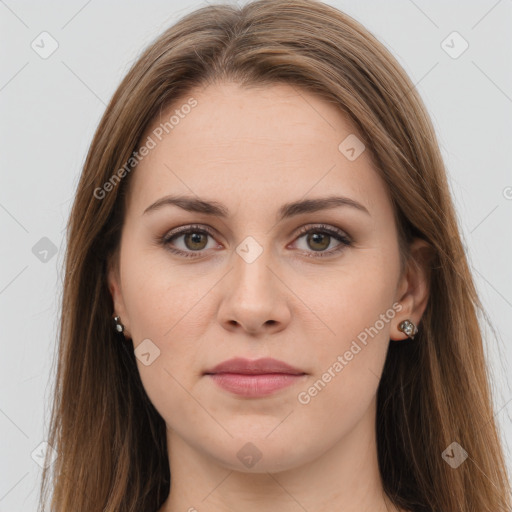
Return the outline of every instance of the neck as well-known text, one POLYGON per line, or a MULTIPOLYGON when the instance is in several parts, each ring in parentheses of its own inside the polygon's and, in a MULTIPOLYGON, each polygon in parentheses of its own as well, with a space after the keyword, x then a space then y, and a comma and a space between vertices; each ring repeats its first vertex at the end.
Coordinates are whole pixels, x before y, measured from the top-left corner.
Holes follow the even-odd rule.
POLYGON ((369 510, 373 512, 394 512, 398 510, 384 494, 378 467, 375 426, 375 403, 361 420, 333 446, 326 446, 325 451, 301 464, 279 472, 244 472, 227 467, 207 453, 197 450, 175 432, 168 429, 167 435, 171 475, 171 493, 159 512, 225 512, 236 510, 247 512, 273 511, 292 512, 299 510, 354 512, 369 510))

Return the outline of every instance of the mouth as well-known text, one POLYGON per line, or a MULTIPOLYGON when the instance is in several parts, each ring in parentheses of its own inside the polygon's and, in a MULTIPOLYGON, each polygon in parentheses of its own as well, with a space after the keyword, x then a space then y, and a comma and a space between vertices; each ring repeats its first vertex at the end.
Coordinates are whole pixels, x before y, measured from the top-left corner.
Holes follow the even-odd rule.
POLYGON ((252 361, 247 359, 237 358, 223 362, 203 374, 221 388, 236 395, 253 398, 267 396, 292 385, 304 379, 307 374, 303 371, 292 366, 282 361, 270 358, 265 358, 252 361))

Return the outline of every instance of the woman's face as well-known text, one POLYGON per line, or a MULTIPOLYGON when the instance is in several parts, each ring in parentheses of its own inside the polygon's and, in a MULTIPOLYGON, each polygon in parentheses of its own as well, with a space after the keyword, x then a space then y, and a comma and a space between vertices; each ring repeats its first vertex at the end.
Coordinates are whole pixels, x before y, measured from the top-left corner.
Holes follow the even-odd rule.
POLYGON ((140 375, 147 394, 166 423, 173 441, 229 468, 257 472, 297 467, 341 445, 357 431, 367 434, 374 430, 375 398, 390 338, 405 339, 396 324, 407 318, 418 324, 420 312, 400 271, 397 232, 389 194, 351 124, 334 106, 315 96, 287 85, 245 89, 231 83, 196 90, 157 119, 143 138, 152 147, 133 172, 117 267, 108 274, 116 312, 125 326, 125 334, 133 339, 140 375), (293 375, 275 367, 245 367, 259 374, 241 375, 242 369, 228 368, 226 373, 212 371, 216 365, 232 358, 248 359, 274 358, 296 368, 293 375), (181 204, 162 201, 167 196, 181 197, 181 204), (193 108, 183 107, 191 96, 198 102, 193 108), (161 126, 175 113, 173 125, 161 126))

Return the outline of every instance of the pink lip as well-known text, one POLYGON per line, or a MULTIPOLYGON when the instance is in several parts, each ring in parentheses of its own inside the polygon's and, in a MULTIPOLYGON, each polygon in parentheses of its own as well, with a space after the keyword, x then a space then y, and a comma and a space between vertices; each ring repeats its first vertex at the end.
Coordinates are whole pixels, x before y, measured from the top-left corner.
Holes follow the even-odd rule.
POLYGON ((264 358, 252 361, 247 359, 239 358, 234 358, 221 363, 204 374, 209 377, 219 386, 226 390, 239 395, 249 397, 258 397, 267 395, 291 385, 301 379, 306 373, 281 361, 270 358, 264 358))

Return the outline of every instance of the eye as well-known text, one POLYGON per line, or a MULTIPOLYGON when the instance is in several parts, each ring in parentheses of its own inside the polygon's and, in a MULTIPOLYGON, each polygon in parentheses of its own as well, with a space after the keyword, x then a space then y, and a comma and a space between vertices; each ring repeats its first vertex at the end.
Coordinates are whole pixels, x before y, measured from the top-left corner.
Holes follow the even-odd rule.
POLYGON ((161 239, 161 243, 169 250, 173 253, 181 256, 190 257, 198 257, 192 253, 201 251, 207 248, 208 236, 213 237, 215 233, 205 226, 199 226, 193 225, 191 226, 186 226, 183 228, 179 228, 167 234, 161 239), (179 239, 183 237, 183 243, 185 247, 181 250, 171 246, 175 245, 175 240, 179 239))
MULTIPOLYGON (((351 245, 351 241, 345 233, 337 228, 322 224, 311 227, 309 226, 304 227, 299 231, 297 240, 305 238, 306 244, 312 250, 302 249, 308 257, 323 257, 330 256, 341 251, 346 247, 351 245), (333 249, 325 250, 330 246, 333 239, 339 242, 333 249)), ((182 227, 172 231, 160 239, 160 243, 169 251, 180 256, 189 257, 200 257, 202 252, 207 249, 208 237, 215 237, 214 232, 206 226, 191 225, 182 227), (182 237, 182 248, 175 247, 176 243, 182 237)))
POLYGON ((309 253, 305 256, 312 257, 323 257, 330 256, 341 251, 346 247, 352 245, 351 241, 345 233, 337 228, 328 226, 323 224, 312 226, 302 228, 299 232, 299 240, 304 237, 306 245, 306 252, 308 251, 308 247, 312 249, 313 254, 309 253), (340 243, 334 247, 327 251, 325 250, 331 245, 332 239, 334 239, 340 243))

